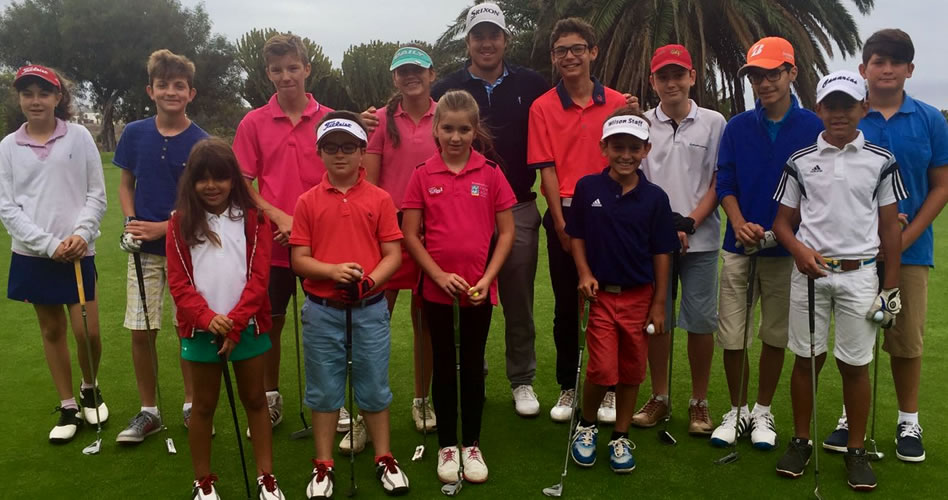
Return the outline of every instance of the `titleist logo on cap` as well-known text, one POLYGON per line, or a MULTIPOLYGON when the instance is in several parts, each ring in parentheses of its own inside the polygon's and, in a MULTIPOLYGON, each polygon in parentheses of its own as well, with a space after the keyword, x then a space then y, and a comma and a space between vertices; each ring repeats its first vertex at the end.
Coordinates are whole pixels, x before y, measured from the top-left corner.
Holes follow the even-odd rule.
POLYGON ((350 121, 346 121, 332 120, 324 123, 324 128, 328 129, 329 128, 343 127, 346 128, 352 128, 353 123, 350 121))

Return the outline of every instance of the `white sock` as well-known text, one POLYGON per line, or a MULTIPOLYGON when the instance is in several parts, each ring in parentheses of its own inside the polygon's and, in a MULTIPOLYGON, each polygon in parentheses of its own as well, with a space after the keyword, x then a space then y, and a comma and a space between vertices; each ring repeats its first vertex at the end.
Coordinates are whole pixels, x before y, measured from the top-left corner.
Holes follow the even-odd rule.
MULTIPOLYGON (((742 415, 748 415, 749 413, 749 409, 747 405, 743 405, 745 406, 741 407, 740 411, 742 415)), ((732 411, 737 411, 739 407, 733 406, 732 407, 732 411)))
POLYGON ((183 411, 187 411, 191 409, 193 405, 191 402, 185 402, 183 405, 183 411))
POLYGON ((898 414, 898 423, 903 423, 903 422, 911 424, 918 424, 918 412, 910 413, 899 411, 898 414))
POLYGON ((842 416, 845 417, 846 417, 847 413, 846 414, 846 409, 845 405, 843 405, 842 416))
POLYGON ((757 414, 762 413, 770 413, 771 408, 768 404, 768 406, 760 405, 759 403, 755 403, 754 410, 753 408, 753 413, 757 414))
POLYGON ((80 385, 80 389, 82 390, 89 389, 95 387, 94 384, 88 383, 83 380, 82 380, 80 385))
POLYGON ((153 406, 152 407, 148 407, 142 406, 141 411, 147 412, 153 414, 151 415, 159 416, 159 413, 157 407, 153 406))
POLYGON ((668 401, 668 395, 666 394, 660 394, 662 395, 657 394, 653 394, 653 398, 657 400, 657 401, 666 402, 668 401))
POLYGON ((75 398, 71 398, 66 400, 61 400, 60 406, 65 409, 78 409, 78 405, 75 398))
POLYGON ((413 397, 413 404, 415 407, 419 407, 423 406, 424 400, 424 398, 415 397, 414 399, 413 397))

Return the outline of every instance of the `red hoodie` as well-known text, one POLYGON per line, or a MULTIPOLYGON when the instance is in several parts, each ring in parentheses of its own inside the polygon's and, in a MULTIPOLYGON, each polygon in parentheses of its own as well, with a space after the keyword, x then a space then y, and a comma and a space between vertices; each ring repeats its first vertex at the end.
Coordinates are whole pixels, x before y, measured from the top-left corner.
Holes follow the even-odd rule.
MULTIPOLYGON (((257 326, 255 334, 268 333, 272 325, 271 310, 268 293, 271 248, 269 244, 258 245, 258 240, 268 244, 271 232, 269 222, 262 213, 253 208, 247 208, 244 217, 247 248, 247 281, 236 306, 225 315, 235 323, 233 329, 227 333, 227 338, 239 343, 241 333, 252 318, 257 326)), ((195 329, 208 330, 210 322, 219 312, 211 310, 203 296, 193 286, 193 267, 190 250, 181 233, 179 217, 173 212, 168 224, 166 243, 169 288, 177 309, 178 331, 180 337, 192 337, 195 329)))

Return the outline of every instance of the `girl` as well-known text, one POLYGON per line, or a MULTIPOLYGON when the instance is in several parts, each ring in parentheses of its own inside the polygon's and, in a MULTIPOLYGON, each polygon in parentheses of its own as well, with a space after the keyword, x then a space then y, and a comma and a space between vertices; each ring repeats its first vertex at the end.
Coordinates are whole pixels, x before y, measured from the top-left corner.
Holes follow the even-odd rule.
MULTIPOLYGON (((431 58, 420 48, 408 46, 397 49, 391 64, 392 78, 397 91, 384 108, 374 112, 379 124, 369 141, 363 163, 366 173, 366 179, 382 188, 390 194, 396 207, 401 206, 406 188, 414 168, 438 151, 431 133, 436 103, 429 94, 435 75, 431 58)), ((413 293, 411 303, 411 314, 414 337, 414 398, 412 406, 412 415, 417 431, 433 430, 437 427, 436 416, 427 399, 432 373, 432 353, 427 331, 421 321, 421 299, 413 293)), ((420 279, 420 270, 403 245, 401 269, 388 282, 385 293, 391 315, 400 289, 416 290, 420 279)))
POLYGON ((271 246, 269 221, 254 206, 235 157, 228 144, 217 137, 199 141, 192 150, 180 180, 176 208, 169 221, 167 243, 169 289, 177 307, 182 359, 190 365, 194 397, 188 434, 195 478, 192 499, 218 499, 214 486, 217 477, 210 473, 210 448, 213 418, 220 390, 223 361, 233 360, 240 399, 247 413, 257 468, 258 499, 283 499, 272 473, 271 427, 263 382, 263 353, 270 349, 270 307, 267 292, 271 246))
POLYGON ((434 138, 440 152, 414 170, 403 200, 405 242, 409 252, 425 273, 422 288, 425 315, 428 321, 434 357, 434 377, 433 392, 436 410, 442 418, 438 427, 439 451, 438 476, 444 483, 457 480, 459 451, 466 481, 477 483, 487 481, 488 472, 479 447, 484 388, 483 368, 485 348, 493 307, 497 300, 495 279, 513 244, 514 222, 511 209, 516 199, 500 168, 471 147, 474 142, 489 150, 491 142, 479 117, 479 109, 473 97, 465 91, 451 91, 442 96, 434 116, 434 138), (457 412, 458 390, 456 378, 452 303, 460 303, 460 361, 462 430, 461 451, 457 447, 457 412), (425 228, 424 243, 419 235, 423 222, 425 228), (497 231, 496 242, 491 250, 495 227, 497 231))
POLYGON ((97 302, 95 298, 96 273, 94 240, 98 237, 100 224, 106 209, 106 197, 101 159, 92 136, 84 127, 66 121, 72 116, 71 97, 67 82, 53 69, 31 64, 18 70, 13 85, 17 92, 21 109, 27 120, 18 130, 0 141, 0 219, 12 238, 12 252, 8 284, 8 298, 32 304, 39 322, 46 359, 60 400, 58 421, 49 434, 50 443, 63 443, 72 440, 83 420, 92 424, 107 421, 109 413, 96 383, 101 350, 97 302), (77 343, 77 353, 82 376, 80 395, 83 411, 82 418, 74 396, 70 356, 66 339, 67 319, 63 306, 67 309, 77 343), (73 260, 79 259, 87 301, 87 332, 83 326, 73 260))

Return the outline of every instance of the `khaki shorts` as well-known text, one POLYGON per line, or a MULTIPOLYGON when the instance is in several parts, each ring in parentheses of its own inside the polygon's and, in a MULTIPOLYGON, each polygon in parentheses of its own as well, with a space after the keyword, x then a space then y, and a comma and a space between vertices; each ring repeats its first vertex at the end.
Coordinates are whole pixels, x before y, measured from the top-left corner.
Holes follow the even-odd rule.
POLYGON ((892 356, 904 358, 914 358, 922 356, 924 328, 927 311, 928 282, 930 269, 928 266, 912 265, 900 265, 900 285, 902 308, 894 327, 884 331, 884 339, 882 348, 892 356))
MULTIPOLYGON (((163 307, 163 301, 167 279, 167 262, 166 257, 147 253, 140 253, 142 265, 142 271, 150 326, 152 330, 160 330, 163 307)), ((128 253, 127 266, 126 307, 124 327, 129 329, 142 331, 146 329, 145 318, 143 310, 134 259, 134 254, 128 253)), ((171 300, 173 323, 177 326, 174 304, 171 300)))
MULTIPOLYGON (((773 347, 786 348, 788 339, 788 322, 790 303, 790 276, 794 265, 792 257, 759 257, 757 263, 757 276, 754 283, 753 304, 760 300, 761 306, 759 336, 762 342, 773 347)), ((722 255, 723 263, 720 275, 719 314, 719 327, 715 337, 717 345, 727 350, 742 350, 746 313, 746 295, 750 262, 750 258, 744 255, 723 251, 722 255)), ((746 346, 751 346, 753 334, 750 330, 746 346)))

